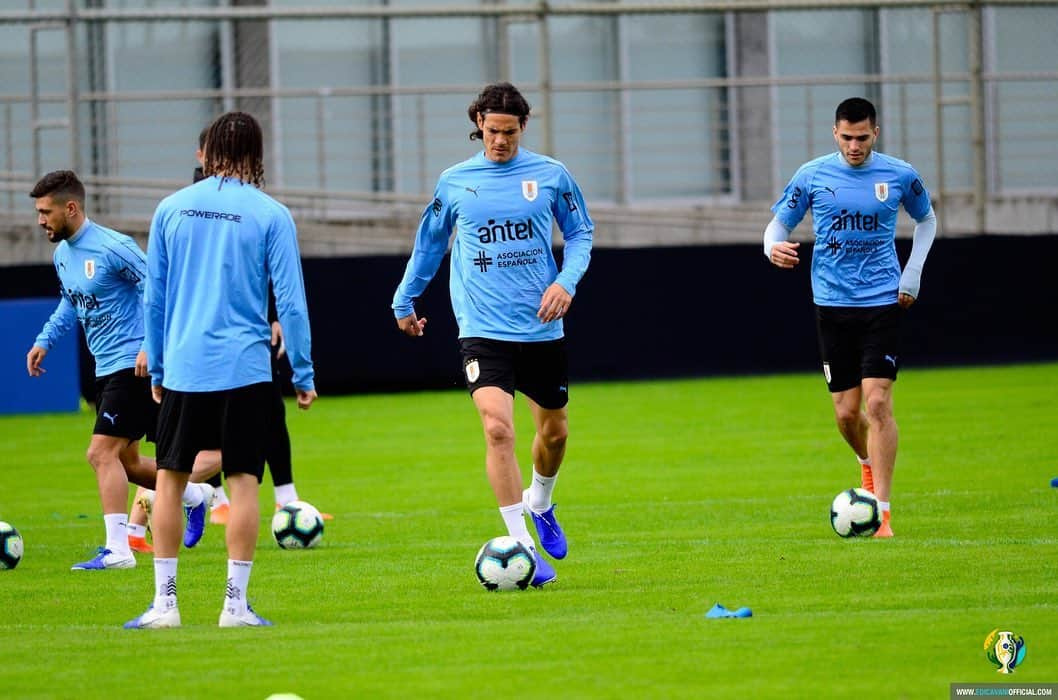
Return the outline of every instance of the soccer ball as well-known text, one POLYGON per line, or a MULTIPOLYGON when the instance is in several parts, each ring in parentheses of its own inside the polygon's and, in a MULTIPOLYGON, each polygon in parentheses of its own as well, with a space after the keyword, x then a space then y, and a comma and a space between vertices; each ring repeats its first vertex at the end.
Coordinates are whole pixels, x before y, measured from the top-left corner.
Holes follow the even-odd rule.
POLYGON ((475 572, 479 581, 487 590, 525 590, 532 580, 536 570, 536 561, 531 551, 516 538, 509 536, 501 536, 490 539, 480 548, 475 561, 475 572))
POLYGON ((21 536, 17 530, 11 525, 5 522, 0 521, 0 569, 14 569, 22 559, 24 544, 21 536))
POLYGON ((284 549, 297 549, 314 547, 321 540, 324 530, 324 523, 322 517, 317 509, 309 503, 302 501, 292 501, 275 512, 272 521, 272 533, 279 546, 284 549))
POLYGON ((844 538, 859 536, 866 537, 872 536, 881 526, 882 516, 877 498, 870 492, 861 488, 851 488, 837 494, 832 503, 830 515, 832 527, 837 534, 844 538))

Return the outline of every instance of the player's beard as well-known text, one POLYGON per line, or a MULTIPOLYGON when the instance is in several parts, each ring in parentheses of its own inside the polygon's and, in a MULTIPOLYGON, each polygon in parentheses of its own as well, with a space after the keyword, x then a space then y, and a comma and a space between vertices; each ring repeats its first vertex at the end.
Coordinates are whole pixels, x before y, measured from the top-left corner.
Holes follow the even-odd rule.
POLYGON ((65 220, 62 225, 56 228, 49 230, 45 228, 47 236, 50 242, 57 243, 69 238, 71 234, 69 230, 69 223, 65 220))

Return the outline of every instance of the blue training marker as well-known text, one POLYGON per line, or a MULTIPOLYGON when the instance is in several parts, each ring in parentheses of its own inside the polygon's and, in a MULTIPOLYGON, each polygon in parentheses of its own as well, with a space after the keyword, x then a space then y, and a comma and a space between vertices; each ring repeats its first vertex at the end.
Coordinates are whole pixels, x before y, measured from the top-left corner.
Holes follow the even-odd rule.
POLYGON ((741 607, 733 611, 729 609, 717 602, 705 615, 706 618, 714 619, 727 618, 747 618, 752 617, 752 612, 750 608, 746 607, 741 607))
POLYGON ((1058 477, 1056 477, 1051 479, 1050 483, 1051 487, 1058 488, 1058 477))

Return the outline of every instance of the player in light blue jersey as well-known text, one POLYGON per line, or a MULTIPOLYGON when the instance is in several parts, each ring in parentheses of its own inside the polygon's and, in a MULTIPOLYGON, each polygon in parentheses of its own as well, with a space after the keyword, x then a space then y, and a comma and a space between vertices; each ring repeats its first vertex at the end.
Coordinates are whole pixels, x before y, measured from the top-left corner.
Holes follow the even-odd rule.
POLYGON ((898 441, 892 392, 898 369, 900 324, 904 313, 918 298, 923 266, 936 233, 936 219, 928 193, 915 169, 907 163, 873 150, 879 131, 874 105, 863 98, 849 98, 837 107, 833 132, 839 151, 813 160, 801 166, 772 210, 776 214, 764 233, 764 253, 775 266, 788 270, 799 264, 798 243, 788 241, 789 235, 809 210, 813 214, 814 238, 811 275, 824 377, 831 392, 838 429, 860 461, 862 486, 877 495, 883 512, 883 523, 875 537, 891 537, 890 494, 898 441), (901 205, 916 222, 910 257, 902 270, 894 247, 897 218, 901 205))
POLYGON ((177 497, 191 470, 194 455, 199 449, 220 447, 231 503, 227 529, 228 571, 219 627, 271 625, 248 607, 246 593, 259 531, 258 491, 264 468, 264 439, 270 421, 271 367, 267 285, 273 285, 279 319, 283 326, 299 408, 308 409, 316 398, 307 308, 294 222, 287 208, 263 192, 263 138, 259 123, 248 113, 231 112, 216 118, 207 131, 204 179, 167 197, 156 207, 148 245, 145 325, 148 362, 155 399, 161 403, 157 454, 159 473, 154 506, 155 594, 146 612, 125 624, 126 628, 176 627, 181 625, 176 592, 179 505, 177 497))
MULTIPOLYGON (((485 150, 441 173, 432 202, 424 211, 404 276, 391 304, 400 329, 409 336, 422 336, 427 319, 417 317, 413 305, 438 270, 453 231, 450 283, 451 302, 458 325, 465 378, 485 431, 487 474, 509 533, 537 552, 523 515, 529 512, 544 550, 557 560, 567 555, 567 540, 555 516, 552 494, 565 451, 568 433, 568 384, 563 322, 589 262, 594 228, 578 185, 562 163, 519 147, 531 108, 519 91, 507 82, 487 86, 467 110, 475 128, 470 139, 482 139, 485 150), (515 451, 513 398, 516 389, 527 397, 537 431, 532 442, 533 472, 530 488, 524 490, 515 451), (561 231, 565 242, 562 268, 558 267, 550 246, 553 222, 561 231)), ((533 585, 541 586, 557 578, 553 566, 540 555, 533 585)))
MULTIPOLYGON (((155 460, 139 454, 139 439, 154 440, 157 411, 150 397, 143 346, 143 318, 142 297, 146 266, 145 256, 132 238, 89 221, 84 212, 85 188, 73 171, 56 171, 43 176, 32 191, 39 224, 56 247, 53 259, 61 290, 60 302, 27 353, 27 372, 33 377, 45 372, 42 362, 57 340, 80 323, 96 365, 96 422, 86 457, 95 471, 104 515, 106 542, 93 559, 73 565, 73 570, 103 570, 135 567, 126 514, 129 481, 152 489, 156 481, 155 460)), ((189 483, 181 498, 190 515, 185 545, 194 546, 203 533, 204 520, 212 488, 189 483)), ((196 480, 200 481, 219 469, 219 452, 204 453, 196 463, 196 480)))

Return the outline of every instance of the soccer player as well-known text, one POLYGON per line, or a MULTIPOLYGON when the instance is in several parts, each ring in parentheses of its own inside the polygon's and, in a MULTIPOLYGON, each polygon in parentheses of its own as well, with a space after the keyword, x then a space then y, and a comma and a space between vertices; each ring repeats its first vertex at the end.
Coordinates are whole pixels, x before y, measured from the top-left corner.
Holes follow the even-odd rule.
POLYGON ((566 555, 568 542, 555 516, 552 494, 565 451, 568 433, 568 383, 563 321, 590 260, 593 228, 578 185, 562 163, 519 147, 531 109, 519 91, 508 82, 487 85, 467 111, 475 129, 469 137, 482 140, 485 150, 441 173, 432 203, 423 211, 411 258, 391 304, 400 330, 411 337, 423 336, 427 319, 417 317, 413 306, 439 268, 454 227, 455 235, 451 256, 450 299, 458 325, 465 380, 481 420, 486 444, 486 471, 508 533, 532 549, 538 565, 532 584, 539 587, 556 579, 554 567, 537 553, 523 513, 529 511, 544 550, 558 560, 566 555), (515 451, 514 390, 525 394, 537 429, 532 443, 533 471, 530 488, 524 490, 515 451), (558 268, 551 247, 552 222, 556 222, 565 240, 562 269, 558 268))
MULTIPOLYGON (((277 510, 291 501, 299 500, 292 474, 292 458, 289 433, 286 423, 286 413, 282 390, 283 382, 290 376, 289 363, 280 362, 286 353, 282 332, 275 306, 275 298, 270 285, 269 290, 269 320, 271 328, 271 364, 273 376, 273 387, 272 400, 273 416, 270 430, 266 438, 267 442, 265 458, 272 479, 277 510)), ((215 497, 211 507, 210 522, 216 524, 227 524, 230 508, 230 504, 218 474, 208 482, 215 489, 215 497)), ((200 132, 196 154, 199 165, 193 171, 193 184, 206 177, 203 170, 208 126, 200 132)), ((321 517, 325 520, 333 520, 333 515, 321 511, 321 517)))
MULTIPOLYGON (((145 256, 132 238, 94 223, 85 216, 85 187, 74 172, 63 170, 45 174, 29 194, 34 200, 39 224, 56 248, 52 258, 60 283, 61 299, 27 354, 27 372, 35 377, 47 371, 41 363, 54 343, 80 321, 96 365, 96 422, 86 456, 96 475, 104 517, 106 542, 93 559, 73 565, 73 570, 97 570, 131 568, 135 565, 128 538, 126 511, 129 481, 153 489, 156 477, 155 460, 139 455, 139 440, 145 436, 153 442, 157 410, 151 401, 144 344, 142 297, 146 266, 145 256)), ((192 548, 201 537, 212 489, 192 483, 183 492, 182 499, 189 516, 185 544, 192 548)), ((206 454, 198 461, 200 475, 219 468, 219 453, 206 454)))
POLYGON ((263 137, 258 121, 245 112, 229 112, 217 118, 208 129, 203 179, 165 198, 154 212, 148 246, 145 308, 146 346, 154 399, 161 403, 157 449, 159 471, 153 514, 155 589, 153 601, 144 613, 125 624, 126 628, 179 627, 177 592, 179 497, 199 449, 221 447, 224 474, 230 491, 231 507, 226 536, 228 555, 227 577, 219 627, 271 625, 248 606, 246 594, 259 530, 259 486, 264 470, 264 443, 259 437, 269 429, 271 380, 269 360, 268 284, 274 287, 279 318, 287 332, 287 346, 299 408, 308 409, 316 398, 310 350, 309 322, 294 222, 287 208, 263 192, 263 137))
POLYGON ((900 327, 904 313, 918 298, 923 267, 936 232, 936 220, 929 194, 915 169, 908 163, 873 150, 879 132, 875 108, 867 99, 849 98, 837 106, 833 131, 838 151, 807 162, 799 168, 772 210, 776 214, 764 232, 764 253, 775 266, 788 270, 799 264, 798 244, 787 239, 808 210, 812 211, 815 239, 810 269, 823 371, 832 398, 838 430, 860 460, 862 487, 876 494, 883 512, 883 523, 875 537, 891 537, 890 494, 899 433, 893 414, 893 390, 900 354, 900 327), (895 248, 895 229, 900 205, 916 222, 910 256, 902 272, 895 248))
MULTIPOLYGON (((289 362, 282 362, 286 352, 281 325, 278 320, 274 294, 270 285, 269 290, 269 319, 271 331, 271 361, 273 389, 271 403, 273 414, 270 430, 266 438, 267 442, 265 458, 273 483, 275 501, 277 510, 287 504, 298 499, 292 471, 292 456, 289 432, 286 423, 286 411, 283 396, 283 384, 290 375, 289 362)), ((218 474, 210 483, 215 489, 216 497, 211 507, 210 522, 216 524, 227 524, 230 505, 218 474)), ((208 127, 200 132, 196 158, 199 164, 193 172, 193 182, 197 182, 205 177, 203 170, 205 158, 205 143, 208 127)), ((321 511, 320 516, 325 520, 333 520, 333 515, 321 511)))

